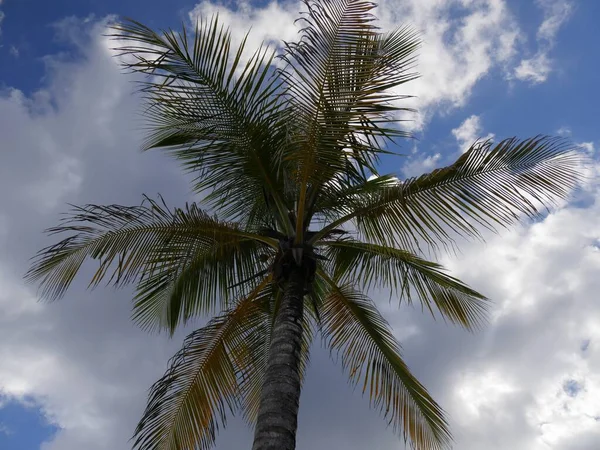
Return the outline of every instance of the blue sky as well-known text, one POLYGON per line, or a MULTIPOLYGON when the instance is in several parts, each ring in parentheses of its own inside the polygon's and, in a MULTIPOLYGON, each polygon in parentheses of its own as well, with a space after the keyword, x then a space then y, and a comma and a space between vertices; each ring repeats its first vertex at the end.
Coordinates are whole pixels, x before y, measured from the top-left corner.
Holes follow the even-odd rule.
POLYGON ((2 405, 0 409, 0 447, 4 449, 19 450, 27 450, 39 448, 40 444, 52 437, 56 430, 56 427, 49 423, 44 415, 40 410, 39 405, 32 401, 28 406, 24 401, 20 402, 12 401, 2 405))
MULTIPOLYGON (((596 2, 573 2, 573 10, 568 21, 560 30, 560 39, 556 39, 551 51, 555 66, 551 78, 532 87, 529 83, 516 83, 508 88, 503 73, 490 73, 474 86, 468 105, 460 111, 464 113, 485 111, 483 121, 494 125, 497 134, 501 136, 535 132, 550 134, 566 124, 579 136, 592 138, 600 110, 600 103, 588 100, 595 90, 600 50, 597 46, 588 44, 600 41, 600 30, 595 26, 596 18, 600 16, 600 5, 596 2)), ((0 55, 0 86, 14 88, 30 93, 44 85, 46 74, 45 57, 60 54, 65 58, 75 58, 83 56, 73 49, 72 43, 57 33, 56 24, 73 17, 92 21, 111 15, 132 17, 155 28, 178 27, 197 2, 186 0, 176 0, 168 2, 127 0, 118 2, 94 0, 85 1, 61 0, 50 2, 40 2, 33 0, 5 0, 1 8, 6 18, 3 22, 0 55)), ((523 47, 525 51, 534 51, 536 32, 540 22, 540 8, 533 2, 507 1, 507 6, 518 19, 523 29, 522 37, 531 41, 523 47)), ((457 114, 450 114, 443 117, 437 116, 427 129, 430 133, 456 126, 457 114)), ((465 12, 456 8, 455 21, 465 12)), ((223 2, 234 9, 236 2, 223 2)))
POLYGON ((16 87, 28 92, 38 89, 45 74, 44 57, 62 52, 71 52, 72 48, 57 36, 54 25, 68 17, 87 18, 101 18, 111 14, 133 17, 152 26, 164 27, 177 26, 194 5, 194 1, 178 0, 167 2, 146 2, 137 0, 111 1, 90 0, 86 1, 68 0, 61 0, 50 2, 42 2, 35 0, 4 0, 2 7, 6 19, 2 25, 2 47, 0 51, 0 81, 6 86, 16 87), (14 52, 10 49, 16 49, 20 56, 16 58, 14 52))
MULTIPOLYGON (((418 70, 423 76, 401 92, 418 96, 408 104, 420 112, 409 125, 419 139, 400 143, 406 158, 385 158, 380 172, 395 172, 401 177, 413 176, 451 162, 476 138, 562 134, 591 158, 588 181, 576 198, 542 220, 490 238, 486 244, 465 243, 460 254, 441 257, 450 271, 495 301, 488 329, 474 336, 433 321, 413 310, 382 306, 403 345, 406 360, 451 415, 457 450, 596 450, 600 437, 600 308, 596 299, 600 284, 600 195, 598 158, 600 105, 597 83, 600 60, 600 2, 588 0, 383 0, 377 12, 385 29, 407 22, 422 30, 423 42, 418 70)), ((250 45, 293 38, 299 2, 219 3, 190 1, 0 0, 0 193, 0 256, 0 448, 8 450, 124 450, 145 402, 146 389, 159 376, 189 328, 172 339, 144 334, 129 322, 129 291, 85 290, 84 279, 59 304, 38 304, 35 290, 21 281, 30 256, 48 241, 40 231, 56 222, 68 203, 139 203, 142 194, 160 192, 173 204, 193 199, 175 163, 156 153, 140 154, 139 103, 128 77, 120 73, 103 33, 108 15, 130 16, 153 27, 173 27, 218 10, 237 40, 252 26, 250 45)), ((328 363, 327 354, 316 352, 301 403, 299 450, 333 448, 390 450, 403 447, 356 391, 353 395, 338 370, 328 363)), ((235 419, 217 442, 218 450, 248 446, 250 431, 235 419)))

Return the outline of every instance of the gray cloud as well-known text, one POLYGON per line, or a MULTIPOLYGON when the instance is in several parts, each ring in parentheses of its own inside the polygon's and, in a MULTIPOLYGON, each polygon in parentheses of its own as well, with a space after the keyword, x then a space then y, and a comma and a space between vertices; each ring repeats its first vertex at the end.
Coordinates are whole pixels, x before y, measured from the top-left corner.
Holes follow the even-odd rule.
MULTIPOLYGON (((131 94, 130 78, 120 74, 102 32, 102 23, 74 23, 78 31, 67 35, 78 39, 76 60, 47 58, 48 86, 29 98, 17 91, 5 91, 0 98, 2 149, 0 156, 0 243, 3 250, 0 256, 0 392, 18 400, 30 395, 40 403, 46 416, 62 428, 52 440, 41 447, 45 450, 106 449, 124 450, 144 406, 146 389, 162 374, 168 359, 180 345, 185 329, 172 339, 144 334, 129 322, 130 292, 100 288, 90 293, 80 277, 64 300, 50 305, 37 303, 35 292, 20 281, 30 255, 49 242, 39 231, 55 223, 66 202, 138 204, 142 194, 160 192, 173 204, 190 200, 188 185, 175 164, 158 153, 138 153, 140 139, 137 97, 131 94)), ((597 442, 600 398, 600 313, 595 294, 599 289, 600 254, 594 244, 600 236, 600 190, 592 183, 584 192, 590 206, 583 208, 567 207, 538 223, 498 237, 491 236, 487 245, 464 244, 461 256, 444 260, 454 273, 495 300, 489 327, 473 335, 432 320, 417 308, 397 308, 381 298, 381 306, 402 341, 407 362, 451 415, 457 449, 592 450, 597 442), (581 388, 574 397, 563 389, 573 379, 581 388)), ((334 448, 388 450, 403 447, 358 391, 353 393, 325 351, 315 350, 301 403, 298 450, 334 448)), ((233 419, 216 444, 220 450, 250 446, 251 432, 239 419, 233 419)))
MULTIPOLYGON (((0 391, 9 398, 24 401, 31 396, 38 401, 46 417, 61 428, 50 442, 43 444, 43 450, 67 450, 85 448, 96 450, 129 448, 128 440, 144 407, 147 388, 164 372, 168 359, 178 348, 187 330, 182 330, 173 340, 144 333, 130 323, 130 292, 99 288, 93 292, 85 291, 85 273, 62 300, 51 305, 38 303, 34 289, 22 284, 21 277, 35 251, 54 240, 43 237, 41 230, 55 224, 69 203, 106 203, 139 204, 142 194, 160 192, 172 203, 181 204, 190 199, 187 183, 175 163, 156 153, 140 154, 139 111, 137 98, 131 94, 131 79, 121 74, 108 50, 109 44, 101 37, 103 22, 91 26, 71 20, 70 26, 80 27, 68 35, 77 37, 76 51, 86 51, 72 60, 47 58, 49 85, 29 98, 17 90, 5 91, 0 99, 2 148, 0 167, 0 186, 5 194, 0 204, 0 235, 3 250, 0 259, 0 391)), ((307 447, 333 442, 333 434, 345 435, 349 409, 352 421, 364 424, 372 433, 345 436, 348 442, 368 442, 368 438, 385 430, 385 424, 368 411, 367 403, 357 395, 349 398, 344 381, 325 355, 317 356, 303 403, 301 442, 307 447), (324 402, 325 392, 331 396, 324 402)), ((218 447, 225 449, 248 444, 252 432, 239 420, 235 418, 218 442, 218 447)))
POLYGON ((39 304, 32 289, 23 285, 21 278, 33 253, 50 241, 41 234, 42 228, 55 224, 67 203, 114 203, 139 204, 143 191, 152 194, 159 190, 169 199, 186 201, 188 189, 175 164, 155 154, 140 155, 136 97, 131 95, 130 81, 121 75, 101 35, 102 23, 88 28, 84 52, 73 61, 47 58, 49 85, 29 98, 15 90, 4 92, 0 101, 2 146, 0 180, 3 194, 0 203, 2 251, 0 258, 0 339, 1 343, 0 388, 5 394, 18 398, 32 396, 38 399, 48 417, 62 428, 54 441, 45 447, 54 449, 89 448, 127 448, 127 440, 143 405, 146 389, 163 371, 167 359, 179 345, 178 339, 171 341, 158 337, 149 337, 129 323, 129 293, 100 289, 92 293, 85 292, 82 279, 63 301, 51 305, 39 304))

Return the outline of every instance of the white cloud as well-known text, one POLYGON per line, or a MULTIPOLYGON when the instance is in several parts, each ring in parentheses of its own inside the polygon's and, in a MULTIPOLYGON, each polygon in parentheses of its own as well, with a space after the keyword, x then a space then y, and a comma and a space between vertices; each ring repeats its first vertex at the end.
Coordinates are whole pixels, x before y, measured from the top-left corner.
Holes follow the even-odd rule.
POLYGON ((427 172, 429 172, 437 167, 440 161, 441 157, 441 153, 435 153, 435 154, 426 156, 419 154, 414 155, 409 157, 409 160, 403 165, 402 170, 403 175, 407 178, 412 177, 418 176, 427 172))
POLYGON ((504 0, 455 0, 449 1, 427 0, 415 0, 405 1, 387 0, 380 3, 378 14, 382 19, 382 26, 387 29, 403 24, 411 24, 421 31, 423 44, 419 53, 418 70, 422 75, 419 79, 402 88, 402 93, 413 95, 417 97, 412 105, 420 111, 413 125, 416 129, 422 129, 434 113, 443 113, 453 108, 463 106, 469 98, 476 83, 493 71, 502 71, 510 62, 515 53, 520 33, 519 27, 504 0))
POLYGON ((572 133, 572 131, 570 127, 566 126, 561 126, 556 132, 558 135, 563 136, 570 136, 572 133))
POLYGON ((537 84, 546 81, 553 68, 553 62, 549 56, 551 51, 555 45, 557 35, 560 29, 570 18, 574 8, 572 2, 568 0, 536 0, 537 6, 543 10, 543 20, 537 31, 536 38, 538 45, 538 51, 530 58, 522 59, 514 71, 515 78, 524 81, 528 81, 533 84, 537 84))
POLYGON ((285 2, 272 1, 264 6, 256 7, 245 1, 236 2, 236 10, 231 9, 224 5, 205 1, 196 5, 189 14, 190 21, 195 24, 198 19, 202 18, 206 19, 217 13, 221 22, 230 28, 233 42, 240 44, 250 30, 247 38, 244 57, 249 58, 263 43, 273 48, 280 46, 282 41, 294 41, 298 35, 298 28, 294 23, 302 4, 293 1, 285 2))
MULTIPOLYGON (((595 143, 592 141, 583 142, 575 143, 576 146, 583 150, 590 155, 595 154, 595 143)), ((561 126, 556 132, 559 136, 568 137, 572 137, 572 129, 568 126, 561 126)))
POLYGON ((515 448, 533 450, 594 449, 593 438, 600 439, 600 351, 600 306, 595 298, 600 285, 597 274, 600 269, 600 254, 594 246, 600 236, 600 186, 596 180, 599 167, 595 166, 596 173, 587 189, 593 195, 593 204, 588 208, 567 207, 546 217, 542 222, 489 238, 487 245, 467 245, 460 258, 446 258, 445 263, 454 274, 494 300, 490 325, 465 348, 462 355, 447 368, 449 375, 437 388, 448 393, 448 409, 462 438, 457 441, 457 448, 462 450, 515 448))
POLYGON ((160 190, 168 198, 186 202, 188 189, 175 164, 156 153, 141 154, 137 98, 131 95, 131 81, 123 76, 110 54, 102 24, 80 25, 79 43, 87 51, 76 62, 63 58, 46 58, 48 86, 29 97, 14 89, 0 93, 0 132, 4 148, 0 156, 0 184, 3 194, 0 210, 0 389, 4 396, 21 401, 32 397, 38 402, 47 419, 61 428, 54 441, 46 445, 47 449, 69 450, 79 448, 124 450, 144 404, 146 388, 160 375, 179 342, 147 336, 129 323, 129 293, 100 292, 86 293, 81 282, 64 301, 49 305, 38 303, 35 292, 23 285, 21 278, 32 254, 50 242, 42 237, 42 229, 55 224, 67 207, 66 203, 112 203, 139 204, 142 193, 152 194, 160 190))
POLYGON ((567 0, 536 0, 536 4, 543 10, 544 15, 544 19, 537 32, 537 39, 549 42, 554 42, 560 28, 570 19, 574 7, 571 1, 567 0))
POLYGON ((540 83, 546 81, 552 70, 551 60, 549 58, 547 52, 538 52, 534 57, 527 59, 523 59, 515 69, 515 77, 520 80, 528 81, 534 84, 540 83))
POLYGON ((9 435, 13 434, 13 432, 9 427, 4 424, 0 422, 0 434, 9 435))
MULTIPOLYGON (((503 70, 515 54, 520 31, 517 22, 510 12, 505 0, 453 0, 449 1, 429 0, 382 0, 376 12, 383 29, 391 29, 409 23, 421 31, 423 45, 419 53, 417 70, 422 74, 421 78, 402 87, 399 93, 413 95, 417 98, 402 101, 406 106, 415 107, 419 110, 418 116, 411 115, 413 122, 406 125, 421 131, 432 115, 437 112, 444 112, 464 105, 476 83, 493 70, 503 70), (454 17, 460 13, 460 20, 454 17)), ((208 16, 217 11, 224 22, 230 24, 234 39, 239 42, 251 26, 252 28, 248 41, 248 49, 253 50, 262 42, 277 44, 282 40, 295 40, 298 29, 293 23, 298 11, 303 8, 301 2, 271 2, 264 6, 253 6, 243 1, 236 3, 236 8, 204 2, 196 6, 190 14, 190 20, 195 21, 198 16, 208 16)))
MULTIPOLYGON (((129 79, 119 73, 99 24, 69 24, 84 27, 71 34, 86 57, 76 62, 48 57, 45 89, 29 97, 15 90, 0 94, 0 131, 6 151, 0 152, 0 188, 5 192, 0 207, 0 391, 14 399, 35 398, 47 418, 62 429, 42 450, 124 450, 130 448, 129 438, 144 406, 147 387, 163 373, 168 358, 180 346, 181 334, 171 341, 162 336, 148 336, 129 323, 130 292, 104 289, 86 293, 84 281, 78 281, 64 300, 50 305, 37 303, 35 294, 20 278, 28 263, 27 258, 44 245, 55 241, 42 238, 41 229, 55 224, 66 202, 138 204, 141 194, 160 192, 179 205, 189 199, 188 187, 173 162, 153 152, 141 155, 137 150, 140 141, 137 98, 131 95, 129 79)), ((598 438, 589 421, 597 412, 600 330, 597 304, 600 226, 599 187, 590 184, 583 193, 596 202, 589 208, 565 208, 535 225, 489 240, 487 246, 465 245, 461 260, 445 260, 454 273, 495 300, 492 324, 476 337, 431 321, 409 308, 392 312, 385 298, 382 307, 402 339, 406 360, 451 415, 457 450, 551 449, 556 450, 593 450, 598 438), (575 397, 567 394, 563 387, 573 379, 581 388, 575 397)), ((439 71, 419 86, 427 113, 464 103, 477 80, 505 62, 512 51, 514 23, 502 1, 466 1, 451 3, 465 12, 459 24, 452 22, 447 1, 404 2, 409 14, 403 18, 397 3, 383 5, 388 23, 417 17, 434 49, 440 50, 439 69, 432 50, 421 70, 439 71)), ((316 351, 302 398, 298 448, 398 449, 398 440, 361 397, 347 386, 338 368, 329 365, 328 353, 316 351)), ((217 449, 247 447, 251 434, 240 420, 233 420, 217 442, 217 449)), ((270 25, 261 11, 245 11, 247 20, 270 25)), ((420 168, 431 169, 440 159, 438 152, 423 159, 420 168)), ((274 7, 282 21, 295 6, 274 7)), ((248 28, 240 20, 233 31, 248 28)), ((259 35, 272 32, 255 28, 259 35)))
MULTIPOLYGON (((540 51, 531 57, 520 60, 516 67, 514 63, 523 34, 516 19, 510 11, 506 0, 382 0, 376 12, 383 29, 391 29, 408 23, 420 30, 423 44, 419 54, 417 69, 422 76, 399 89, 399 94, 416 96, 411 99, 403 100, 404 106, 415 107, 419 113, 408 117, 413 120, 405 125, 416 131, 422 130, 434 113, 444 113, 464 105, 478 82, 491 72, 512 73, 515 78, 537 82, 545 81, 552 69, 549 54, 559 29, 571 15, 572 5, 564 0, 538 0, 538 5, 544 12, 544 19, 537 32, 537 38, 540 51)), ((262 6, 254 6, 242 0, 233 7, 207 2, 200 3, 188 15, 193 22, 200 16, 207 17, 218 11, 223 22, 229 24, 235 41, 239 43, 251 27, 247 47, 247 57, 262 42, 277 46, 282 40, 295 40, 298 29, 293 23, 298 11, 303 8, 299 1, 280 2, 274 1, 262 6)))
POLYGON ((495 135, 492 133, 488 133, 485 137, 483 134, 480 116, 476 115, 472 115, 466 119, 456 128, 451 130, 460 147, 461 152, 466 152, 470 147, 474 143, 478 140, 487 141, 485 140, 493 139, 495 135))
POLYGON ((594 142, 590 142, 582 142, 577 144, 578 147, 584 150, 589 154, 591 155, 594 154, 595 150, 595 147, 594 142))

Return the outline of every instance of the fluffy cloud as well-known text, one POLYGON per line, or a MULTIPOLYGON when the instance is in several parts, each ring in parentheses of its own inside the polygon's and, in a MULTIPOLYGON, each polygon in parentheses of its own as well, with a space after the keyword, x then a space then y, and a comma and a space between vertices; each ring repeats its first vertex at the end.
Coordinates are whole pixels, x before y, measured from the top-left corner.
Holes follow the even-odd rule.
POLYGON ((494 138, 494 133, 489 133, 483 137, 480 116, 476 115, 472 115, 466 119, 456 128, 451 131, 453 135, 456 139, 460 147, 461 152, 466 152, 472 144, 478 140, 483 140, 483 141, 494 138))
POLYGON ((572 132, 571 128, 567 126, 561 126, 556 132, 558 135, 563 136, 571 136, 572 132))
POLYGON ((211 17, 215 13, 219 13, 219 19, 230 28, 233 40, 238 43, 242 41, 250 30, 247 40, 247 56, 251 55, 262 43, 272 46, 279 46, 282 41, 293 41, 297 37, 298 29, 294 24, 301 6, 300 2, 270 2, 264 6, 256 7, 245 1, 237 1, 235 11, 223 5, 204 1, 195 6, 189 14, 189 19, 194 24, 198 19, 211 17))
MULTIPOLYGON (((423 42, 419 55, 417 69, 423 76, 398 90, 401 95, 413 95, 413 99, 403 100, 404 105, 418 109, 419 113, 408 117, 412 120, 406 125, 417 131, 422 131, 434 113, 446 112, 465 105, 477 83, 486 76, 495 72, 504 74, 508 77, 537 83, 545 81, 553 67, 549 54, 554 45, 558 31, 571 15, 573 8, 570 2, 563 0, 536 0, 543 13, 543 20, 537 32, 538 51, 532 57, 519 59, 524 35, 516 19, 509 9, 506 0, 382 0, 379 5, 376 13, 383 29, 391 29, 404 24, 410 24, 420 31, 423 42)), ((298 1, 271 2, 261 6, 254 6, 245 1, 236 2, 236 8, 204 1, 198 5, 188 14, 193 23, 200 17, 208 17, 217 11, 224 22, 230 24, 234 39, 239 43, 251 27, 248 43, 248 55, 263 42, 272 45, 278 45, 282 39, 289 41, 296 38, 298 28, 292 23, 302 6, 298 1)))
POLYGON ((424 173, 429 172, 437 167, 441 159, 441 154, 437 153, 425 156, 417 152, 415 147, 415 150, 406 163, 402 166, 402 173, 406 178, 418 176, 424 173))
POLYGON ((514 75, 517 79, 531 82, 533 84, 537 84, 546 81, 552 70, 551 62, 546 51, 536 53, 532 58, 523 59, 515 69, 514 75))
POLYGON ((542 41, 544 41, 553 44, 559 30, 570 17, 573 11, 573 4, 567 0, 536 0, 537 5, 543 10, 544 19, 537 32, 537 38, 542 41))
MULTIPOLYGON (((600 254, 597 243, 600 236, 600 186, 595 182, 579 194, 592 204, 586 208, 571 206, 551 214, 538 223, 489 239, 486 246, 466 246, 461 257, 444 261, 455 274, 495 300, 490 325, 452 365, 446 378, 449 410, 464 438, 458 443, 461 450, 482 448, 497 449, 594 449, 593 441, 600 438, 600 378, 599 373, 600 306, 596 300, 596 293, 600 286, 597 275, 600 265, 600 254)), ((598 170, 597 166, 591 179, 597 180, 598 170)))
MULTIPOLYGON (((589 156, 594 155, 595 151, 595 143, 592 141, 587 141, 585 142, 576 142, 575 145, 586 152, 589 156)), ((572 137, 572 131, 570 127, 566 126, 561 126, 556 132, 558 135, 566 137, 572 137)))
POLYGON ((380 14, 383 26, 387 28, 403 23, 413 24, 421 32, 423 43, 419 56, 418 69, 423 76, 409 87, 403 89, 403 93, 417 96, 413 105, 418 108, 419 114, 414 123, 415 129, 422 129, 434 112, 445 112, 452 108, 463 106, 469 98, 474 87, 479 81, 493 70, 503 70, 515 54, 520 32, 519 27, 504 0, 463 0, 441 1, 436 0, 422 1, 418 0, 400 1, 388 0, 380 3, 380 14))
MULTIPOLYGON (((181 204, 190 198, 186 182, 173 162, 156 153, 139 154, 138 100, 130 94, 130 79, 120 74, 99 24, 74 22, 68 23, 81 54, 74 60, 47 58, 49 85, 29 97, 15 90, 0 94, 0 134, 3 138, 3 151, 0 155, 0 188, 4 194, 0 207, 0 389, 2 395, 17 400, 36 399, 47 418, 61 428, 54 438, 43 446, 43 450, 126 450, 131 432, 144 407, 146 389, 162 374, 168 358, 179 346, 185 329, 171 341, 164 336, 148 336, 129 323, 130 292, 101 289, 87 293, 83 279, 77 282, 64 300, 50 305, 37 303, 35 292, 20 281, 30 255, 50 241, 42 237, 40 230, 55 223, 66 202, 138 204, 141 193, 161 192, 167 200, 181 204)), ((391 308, 385 299, 380 303, 403 342, 406 361, 448 411, 453 422, 457 450, 494 449, 592 450, 597 439, 598 394, 600 366, 598 308, 593 294, 598 291, 600 192, 598 186, 590 185, 582 192, 584 208, 568 207, 531 226, 500 237, 491 236, 487 245, 466 245, 460 258, 445 261, 455 274, 495 300, 487 330, 473 336, 423 317, 420 310, 391 308)), ((398 449, 397 440, 357 392, 352 395, 338 368, 331 367, 327 353, 316 349, 301 402, 298 448, 398 449)), ((509 57, 514 38, 498 31, 503 20, 513 23, 503 1, 456 1, 464 13, 458 24, 451 20, 446 1, 407 2, 407 10, 425 26, 437 25, 440 32, 465 49, 464 64, 473 64, 480 77, 509 57), (492 56, 494 45, 504 48, 506 55, 492 56), (487 45, 474 40, 490 35, 487 45), (482 66, 469 51, 484 58, 482 66), (432 13, 431 25, 425 18, 432 13)), ((430 40, 441 49, 440 72, 428 81, 438 94, 424 92, 424 105, 429 108, 463 104, 473 85, 456 79, 467 75, 450 61, 456 54, 430 30, 430 40), (454 73, 446 77, 441 69, 454 73)), ((247 447, 252 433, 236 418, 216 443, 218 449, 247 447)), ((270 6, 283 20, 295 6, 270 6)), ((246 20, 266 21, 261 11, 246 10, 246 20)), ((391 4, 381 6, 388 24, 396 16, 391 4)), ((427 164, 437 162, 435 154, 427 164)))
POLYGON ((582 142, 576 145, 582 149, 586 151, 589 155, 593 155, 595 152, 595 147, 594 142, 588 141, 590 142, 582 142))
MULTIPOLYGON (((453 0, 449 1, 429 0, 382 0, 376 13, 383 29, 392 29, 404 24, 410 24, 420 31, 423 41, 418 61, 418 71, 422 74, 421 78, 402 88, 400 94, 414 95, 415 99, 405 100, 405 106, 418 108, 419 114, 412 117, 411 127, 416 130, 422 130, 432 114, 465 105, 475 84, 494 69, 503 69, 514 57, 520 32, 517 22, 509 11, 505 0, 453 0)), ((195 7, 189 16, 192 20, 218 12, 225 22, 231 24, 231 31, 236 41, 240 41, 252 26, 247 48, 253 50, 262 42, 277 44, 281 39, 290 41, 296 38, 298 29, 293 22, 302 6, 300 2, 274 2, 261 6, 253 6, 246 2, 237 2, 235 8, 204 2, 195 7)))
POLYGON ((0 134, 4 137, 0 168, 0 184, 4 193, 0 208, 0 323, 0 392, 6 397, 22 401, 28 398, 37 399, 46 417, 62 429, 46 448, 68 450, 83 447, 94 449, 125 449, 135 421, 143 406, 146 389, 160 374, 179 342, 145 335, 130 324, 128 293, 101 292, 85 293, 83 283, 76 284, 73 291, 64 301, 51 305, 37 303, 36 293, 20 281, 31 255, 49 241, 42 237, 41 230, 56 223, 66 204, 88 202, 138 204, 143 191, 152 194, 159 189, 168 197, 185 201, 187 189, 174 164, 155 154, 140 155, 136 98, 131 95, 129 81, 121 75, 108 49, 109 44, 101 36, 104 24, 87 24, 78 35, 87 39, 78 42, 86 51, 73 61, 47 58, 49 86, 30 96, 11 90, 0 93, 0 134), (115 416, 114 411, 120 411, 123 416, 115 416))
POLYGON ((546 81, 552 70, 552 61, 549 55, 555 44, 557 34, 562 26, 568 21, 572 14, 574 8, 572 2, 568 0, 536 0, 537 6, 543 10, 543 20, 537 31, 536 38, 538 46, 537 52, 531 57, 522 60, 514 70, 514 74, 515 78, 535 84, 546 81))

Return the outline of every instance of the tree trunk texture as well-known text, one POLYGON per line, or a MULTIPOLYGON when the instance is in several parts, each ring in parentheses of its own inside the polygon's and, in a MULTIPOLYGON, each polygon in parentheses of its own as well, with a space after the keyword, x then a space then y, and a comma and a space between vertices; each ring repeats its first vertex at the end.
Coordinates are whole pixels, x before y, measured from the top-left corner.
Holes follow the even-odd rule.
POLYGON ((301 387, 299 369, 302 335, 303 300, 305 278, 301 269, 297 267, 290 275, 285 285, 278 313, 275 320, 265 377, 263 384, 252 450, 295 450, 296 440, 297 420, 301 387))

